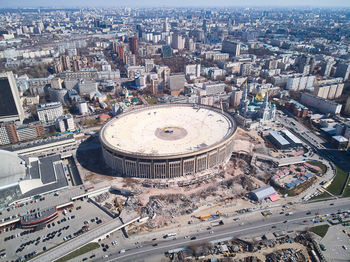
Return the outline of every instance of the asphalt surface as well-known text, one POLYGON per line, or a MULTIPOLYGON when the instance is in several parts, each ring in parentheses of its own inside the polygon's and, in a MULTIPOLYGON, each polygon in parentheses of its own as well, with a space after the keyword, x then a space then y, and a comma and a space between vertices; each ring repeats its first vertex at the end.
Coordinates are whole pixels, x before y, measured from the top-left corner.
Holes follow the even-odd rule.
MULTIPOLYGON (((340 210, 345 211, 350 210, 350 202, 346 199, 340 199, 336 200, 326 201, 308 204, 291 205, 288 211, 294 213, 288 216, 284 214, 273 215, 269 218, 265 218, 257 212, 257 215, 253 214, 252 219, 235 221, 231 218, 229 223, 226 218, 224 225, 213 228, 214 232, 213 234, 209 234, 210 230, 206 230, 196 233, 190 235, 190 237, 196 236, 195 241, 178 234, 177 239, 173 240, 164 240, 162 236, 158 236, 156 241, 149 241, 142 243, 142 247, 138 248, 130 243, 130 248, 125 248, 127 252, 120 254, 117 252, 110 254, 108 258, 105 258, 105 261, 134 261, 152 255, 164 253, 171 249, 187 246, 193 244, 198 244, 228 237, 236 237, 254 235, 258 233, 277 232, 282 230, 287 231, 298 229, 300 230, 313 225, 312 219, 318 214, 322 215, 336 213, 340 210), (156 247, 151 245, 155 243, 159 244, 156 247), (311 214, 307 215, 307 211, 311 211, 311 214), (331 206, 330 203, 336 203, 331 206)), ((187 230, 184 234, 189 234, 187 230)))
POLYGON ((117 227, 123 225, 119 219, 115 219, 108 222, 99 227, 87 232, 80 236, 72 239, 69 241, 65 242, 59 246, 44 253, 30 260, 34 262, 36 261, 41 262, 50 262, 55 260, 79 248, 101 236, 102 234, 107 233, 117 227))

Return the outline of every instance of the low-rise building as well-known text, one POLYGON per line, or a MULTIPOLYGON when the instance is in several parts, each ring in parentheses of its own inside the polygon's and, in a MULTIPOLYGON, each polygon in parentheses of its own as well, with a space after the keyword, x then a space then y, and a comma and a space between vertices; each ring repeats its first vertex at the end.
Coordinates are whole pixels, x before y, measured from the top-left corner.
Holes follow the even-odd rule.
POLYGON ((295 116, 304 118, 308 113, 308 108, 305 106, 292 99, 285 104, 286 109, 294 114, 295 116))
POLYGON ((279 198, 276 191, 275 190, 272 186, 265 186, 254 190, 249 193, 249 197, 253 199, 253 200, 260 201, 270 198, 272 202, 273 201, 278 200, 279 198))
POLYGON ((54 102, 52 103, 40 104, 36 106, 37 114, 40 121, 43 122, 47 123, 48 122, 53 121, 57 118, 63 115, 63 108, 61 103, 59 102, 54 102))

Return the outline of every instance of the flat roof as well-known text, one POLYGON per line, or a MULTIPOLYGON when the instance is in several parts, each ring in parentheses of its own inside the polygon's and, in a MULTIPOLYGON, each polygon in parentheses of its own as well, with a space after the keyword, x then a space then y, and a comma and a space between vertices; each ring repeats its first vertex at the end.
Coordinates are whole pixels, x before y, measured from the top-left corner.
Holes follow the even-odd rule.
POLYGON ((285 137, 286 135, 288 139, 289 138, 293 143, 298 144, 302 144, 302 141, 292 133, 288 130, 285 129, 280 131, 283 133, 284 133, 285 137))
POLYGON ((333 136, 332 138, 337 141, 340 142, 347 142, 348 140, 348 139, 342 136, 333 136))
POLYGON ((220 109, 200 105, 196 106, 189 104, 165 104, 137 109, 123 114, 116 117, 107 123, 100 132, 100 137, 103 143, 111 149, 124 153, 134 154, 148 156, 160 156, 179 155, 199 151, 213 146, 229 138, 233 135, 236 128, 234 120, 226 113, 222 114, 220 109))
POLYGON ((60 155, 55 155, 46 157, 42 158, 39 158, 39 160, 31 161, 30 164, 30 175, 32 179, 29 179, 20 181, 20 187, 23 194, 22 197, 28 197, 63 188, 68 186, 68 184, 64 171, 60 155))
POLYGON ((279 145, 289 145, 290 143, 281 135, 280 135, 278 131, 274 130, 270 132, 269 135, 270 135, 279 143, 281 144, 279 145))
POLYGON ((26 223, 30 223, 38 220, 43 219, 51 215, 56 212, 56 207, 53 207, 46 209, 38 211, 38 212, 22 216, 21 219, 22 221, 26 223))

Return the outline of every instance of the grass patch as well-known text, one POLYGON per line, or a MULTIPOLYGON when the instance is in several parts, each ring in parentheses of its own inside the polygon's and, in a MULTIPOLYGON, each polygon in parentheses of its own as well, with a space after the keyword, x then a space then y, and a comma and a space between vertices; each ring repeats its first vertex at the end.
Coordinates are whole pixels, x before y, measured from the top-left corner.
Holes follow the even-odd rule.
POLYGON ((332 196, 329 194, 330 193, 324 192, 321 194, 313 197, 309 200, 319 200, 320 198, 320 200, 324 198, 328 198, 332 196))
POLYGON ((330 225, 319 225, 321 226, 316 226, 309 229, 309 231, 310 231, 318 235, 323 238, 326 234, 328 230, 329 226, 330 225))
POLYGON ((339 195, 341 194, 345 184, 347 181, 347 173, 341 169, 337 167, 337 174, 336 176, 330 185, 330 187, 329 185, 326 190, 335 195, 339 195))
POLYGON ((350 197, 350 185, 349 187, 350 183, 350 175, 348 179, 349 180, 347 180, 345 189, 343 193, 342 197, 350 197))
POLYGON ((95 243, 90 243, 70 253, 65 256, 60 258, 57 260, 54 261, 56 262, 64 262, 79 256, 95 249, 99 248, 100 246, 99 244, 94 242, 95 243))
POLYGON ((147 99, 147 102, 150 104, 157 104, 157 98, 153 97, 151 97, 147 99))
POLYGON ((321 168, 323 174, 327 171, 327 167, 323 164, 321 162, 315 161, 309 161, 306 163, 310 163, 308 164, 316 166, 320 168, 321 168))
POLYGON ((96 126, 98 123, 98 119, 89 119, 84 122, 86 123, 82 123, 85 125, 89 127, 96 126))

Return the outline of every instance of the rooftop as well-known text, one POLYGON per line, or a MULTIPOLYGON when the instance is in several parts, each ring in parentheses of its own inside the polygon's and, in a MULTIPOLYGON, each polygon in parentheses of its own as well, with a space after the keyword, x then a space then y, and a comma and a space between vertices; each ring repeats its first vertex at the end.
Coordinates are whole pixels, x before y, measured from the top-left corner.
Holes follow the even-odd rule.
POLYGON ((208 148, 223 141, 233 135, 236 127, 232 118, 226 114, 222 114, 220 110, 208 107, 193 107, 190 105, 176 104, 143 108, 139 110, 130 111, 115 118, 105 125, 101 132, 101 137, 104 143, 110 148, 118 151, 127 153, 153 156, 168 155, 176 155, 195 152, 208 148))
POLYGON ((275 131, 272 131, 268 134, 270 135, 282 145, 289 145, 289 143, 282 135, 281 136, 279 132, 274 130, 275 131))

